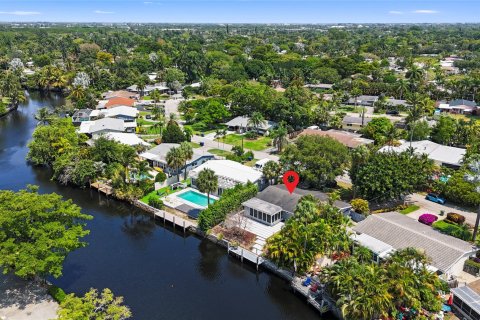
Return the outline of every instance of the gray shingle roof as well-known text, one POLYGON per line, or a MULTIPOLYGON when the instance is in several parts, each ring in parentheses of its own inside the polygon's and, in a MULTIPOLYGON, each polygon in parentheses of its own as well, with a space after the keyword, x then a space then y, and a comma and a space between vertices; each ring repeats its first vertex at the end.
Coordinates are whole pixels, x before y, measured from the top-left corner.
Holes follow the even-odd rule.
MULTIPOLYGON (((284 185, 272 185, 257 194, 256 198, 260 199, 280 207, 285 211, 293 213, 294 212, 298 202, 302 196, 308 195, 312 195, 324 202, 328 200, 328 195, 324 193, 317 191, 296 188, 294 192, 290 194, 284 185)), ((334 205, 340 209, 345 209, 352 207, 348 203, 341 201, 335 201, 334 205)))
MULTIPOLYGON (((153 148, 139 155, 148 159, 166 163, 166 155, 172 148, 176 148, 180 147, 180 144, 172 143, 162 143, 153 148)), ((214 157, 211 153, 206 152, 202 152, 194 148, 193 149, 193 154, 192 159, 189 160, 188 163, 191 163, 203 157, 214 157)))
POLYGON ((467 242, 441 233, 428 226, 424 225, 413 219, 396 212, 385 212, 387 213, 374 214, 369 216, 353 228, 356 232, 366 234, 390 245, 397 250, 411 247, 423 249, 428 257, 432 260, 431 265, 436 268, 445 273, 463 256, 468 253, 475 251, 475 248, 467 242))

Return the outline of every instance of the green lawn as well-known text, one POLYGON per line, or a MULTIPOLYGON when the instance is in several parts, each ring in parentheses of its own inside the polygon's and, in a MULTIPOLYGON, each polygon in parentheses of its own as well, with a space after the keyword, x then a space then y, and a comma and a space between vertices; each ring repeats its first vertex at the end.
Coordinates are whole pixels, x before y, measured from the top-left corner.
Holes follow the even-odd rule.
POLYGON ((470 241, 472 237, 471 231, 465 230, 460 226, 456 224, 446 222, 443 220, 433 222, 432 227, 435 229, 452 236, 466 241, 470 241))
POLYGON ((419 209, 420 209, 420 207, 416 205, 412 205, 408 206, 408 207, 404 209, 399 211, 401 214, 405 214, 405 215, 415 211, 419 209))
POLYGON ((253 159, 250 161, 248 161, 244 163, 243 164, 250 167, 253 167, 255 164, 259 159, 253 159))
POLYGON ((184 128, 188 128, 192 129, 193 133, 196 135, 207 134, 217 132, 215 131, 220 130, 226 128, 226 126, 221 124, 219 124, 214 127, 214 128, 206 130, 200 130, 196 129, 194 125, 184 125, 184 128))
MULTIPOLYGON (((150 198, 150 197, 154 197, 161 198, 179 191, 183 189, 181 189, 171 190, 170 186, 167 186, 160 189, 152 191, 140 199, 140 201, 146 203, 147 205, 150 198)), ((188 180, 183 180, 182 182, 186 183, 189 187, 191 183, 191 178, 186 179, 188 180)))
POLYGON ((228 155, 231 155, 232 153, 228 151, 219 149, 214 148, 216 149, 209 149, 208 152, 213 154, 216 155, 220 156, 225 157, 228 155))
POLYGON ((200 146, 200 144, 193 142, 189 142, 193 149, 194 148, 199 148, 200 146))
MULTIPOLYGON (((243 138, 243 145, 245 149, 248 149, 256 151, 260 151, 266 149, 271 142, 273 140, 270 138, 261 136, 254 140, 250 140, 245 138, 243 138)), ((224 137, 226 138, 220 139, 221 140, 217 139, 215 141, 225 142, 227 144, 242 146, 242 137, 244 136, 237 134, 231 134, 224 137)))
POLYGON ((149 120, 142 118, 138 118, 136 121, 138 126, 147 125, 152 125, 156 123, 157 122, 153 120, 149 120))

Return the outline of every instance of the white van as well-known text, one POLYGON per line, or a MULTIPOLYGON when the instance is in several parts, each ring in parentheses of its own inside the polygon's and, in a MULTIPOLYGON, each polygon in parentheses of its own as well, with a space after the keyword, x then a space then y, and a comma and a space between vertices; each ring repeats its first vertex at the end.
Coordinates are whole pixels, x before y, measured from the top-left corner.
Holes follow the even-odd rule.
POLYGON ((266 158, 263 159, 259 160, 255 163, 254 168, 255 169, 261 171, 263 170, 264 165, 270 161, 274 161, 273 160, 266 158))

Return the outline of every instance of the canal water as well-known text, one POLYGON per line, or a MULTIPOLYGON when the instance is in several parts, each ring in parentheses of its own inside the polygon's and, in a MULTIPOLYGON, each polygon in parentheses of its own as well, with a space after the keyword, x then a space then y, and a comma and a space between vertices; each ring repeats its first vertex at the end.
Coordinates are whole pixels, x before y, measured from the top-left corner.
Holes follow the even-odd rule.
POLYGON ((95 218, 87 223, 91 233, 85 239, 89 245, 70 254, 64 265, 63 276, 57 279, 48 279, 69 293, 83 294, 90 288, 111 288, 116 295, 124 296, 125 302, 132 310, 135 319, 243 319, 319 319, 318 313, 299 297, 295 296, 284 281, 266 272, 256 272, 255 268, 226 255, 226 250, 193 235, 184 235, 168 226, 164 227, 160 221, 155 222, 142 212, 131 206, 105 197, 92 190, 65 187, 51 181, 49 171, 26 164, 27 144, 36 125, 34 115, 37 109, 44 106, 62 105, 65 101, 58 95, 41 96, 38 92, 31 92, 27 102, 20 106, 18 110, 0 119, 0 189, 20 190, 28 184, 38 185, 42 193, 57 192, 80 206, 83 212, 91 215, 95 218))

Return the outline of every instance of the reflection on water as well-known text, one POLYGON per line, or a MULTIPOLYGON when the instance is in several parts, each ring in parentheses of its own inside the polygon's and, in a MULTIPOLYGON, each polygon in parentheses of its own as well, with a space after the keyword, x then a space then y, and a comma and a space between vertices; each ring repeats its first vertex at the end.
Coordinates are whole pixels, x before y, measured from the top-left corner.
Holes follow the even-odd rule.
POLYGON ((40 185, 40 192, 57 192, 82 207, 83 212, 91 215, 95 218, 87 223, 91 233, 85 238, 89 245, 70 254, 66 260, 62 278, 49 280, 68 291, 82 294, 91 287, 102 289, 106 287, 111 288, 116 294, 124 296, 126 302, 132 309, 136 319, 319 319, 318 314, 303 301, 292 294, 285 282, 265 272, 257 273, 254 266, 240 263, 237 259, 227 256, 226 250, 210 242, 163 225, 162 220, 153 221, 151 216, 130 205, 110 199, 91 190, 60 186, 50 180, 50 172, 44 168, 35 168, 26 164, 25 157, 28 151, 26 146, 36 125, 36 121, 33 116, 38 108, 45 106, 57 106, 65 103, 60 96, 42 96, 34 91, 27 102, 16 111, 0 120, 0 189, 22 189, 28 184, 40 185))

